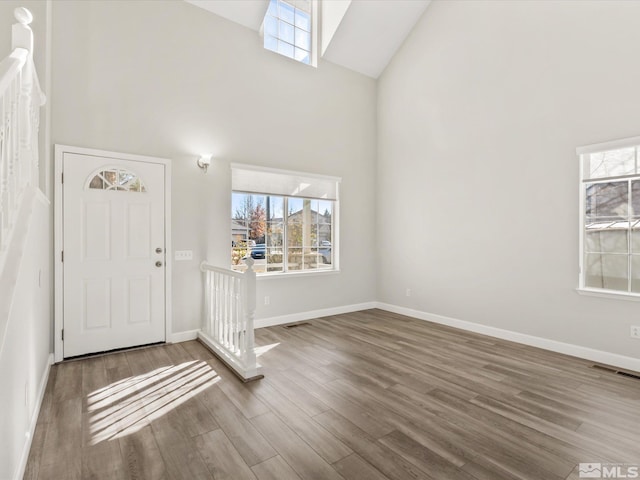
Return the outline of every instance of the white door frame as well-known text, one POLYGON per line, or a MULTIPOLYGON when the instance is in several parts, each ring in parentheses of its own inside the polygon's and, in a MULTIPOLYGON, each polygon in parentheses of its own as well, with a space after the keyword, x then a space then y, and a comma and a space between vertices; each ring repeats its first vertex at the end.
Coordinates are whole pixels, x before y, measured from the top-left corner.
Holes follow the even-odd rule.
POLYGON ((165 248, 166 252, 165 261, 165 341, 170 342, 172 335, 171 282, 172 276, 171 216, 171 163, 168 159, 107 151, 55 144, 54 185, 54 327, 53 331, 54 339, 54 362, 61 362, 63 358, 63 350, 62 331, 64 323, 63 306, 64 299, 63 294, 63 266, 61 253, 63 249, 63 188, 62 179, 64 154, 68 153, 136 161, 165 165, 165 248))

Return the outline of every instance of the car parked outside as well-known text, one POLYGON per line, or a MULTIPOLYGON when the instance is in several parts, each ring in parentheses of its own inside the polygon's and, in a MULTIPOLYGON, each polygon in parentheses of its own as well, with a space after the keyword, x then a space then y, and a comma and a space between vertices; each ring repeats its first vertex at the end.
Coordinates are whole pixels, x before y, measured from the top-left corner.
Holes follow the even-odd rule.
POLYGON ((250 256, 254 259, 265 259, 266 257, 266 248, 265 244, 256 244, 255 246, 251 248, 251 251, 250 256))
POLYGON ((322 258, 323 264, 332 264, 332 259, 331 250, 332 246, 330 241, 325 240, 321 242, 318 248, 318 253, 322 258))

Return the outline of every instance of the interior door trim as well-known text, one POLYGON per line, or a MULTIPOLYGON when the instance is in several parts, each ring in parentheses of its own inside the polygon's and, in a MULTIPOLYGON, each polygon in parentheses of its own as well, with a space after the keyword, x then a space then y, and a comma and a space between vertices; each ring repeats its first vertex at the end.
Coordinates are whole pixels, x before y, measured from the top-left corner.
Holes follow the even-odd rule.
POLYGON ((159 164, 164 165, 165 169, 165 203, 164 207, 165 231, 165 341, 170 342, 172 337, 172 262, 171 227, 171 161, 167 159, 86 148, 56 144, 54 162, 54 250, 53 254, 54 262, 54 325, 53 332, 54 362, 61 362, 63 358, 63 350, 62 331, 64 323, 63 312, 64 301, 63 290, 63 264, 62 260, 63 240, 63 164, 64 154, 68 153, 159 164))

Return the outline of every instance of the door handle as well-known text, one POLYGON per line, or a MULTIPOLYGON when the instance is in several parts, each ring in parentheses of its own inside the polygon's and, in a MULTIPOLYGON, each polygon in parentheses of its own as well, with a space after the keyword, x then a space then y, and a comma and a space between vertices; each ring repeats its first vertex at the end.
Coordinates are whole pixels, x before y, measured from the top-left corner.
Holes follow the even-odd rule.
POLYGON ((155 264, 156 267, 160 267, 164 264, 160 261, 156 261, 155 264))
POLYGON ((159 247, 155 249, 155 251, 158 255, 159 254, 163 253, 163 248, 159 247))

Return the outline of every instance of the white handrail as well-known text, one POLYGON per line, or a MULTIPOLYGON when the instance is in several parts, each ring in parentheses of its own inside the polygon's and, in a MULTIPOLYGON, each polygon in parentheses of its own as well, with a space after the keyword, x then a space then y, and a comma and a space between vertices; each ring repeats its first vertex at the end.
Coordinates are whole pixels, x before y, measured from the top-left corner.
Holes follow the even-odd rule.
POLYGON ((38 186, 38 147, 39 109, 47 100, 41 90, 33 60, 33 33, 29 25, 33 19, 31 14, 26 8, 16 8, 13 13, 18 23, 12 25, 12 52, 0 64, 0 272, 25 189, 30 186, 38 186))
POLYGON ((207 346, 245 381, 262 378, 255 354, 254 327, 254 319, 256 304, 256 274, 253 268, 254 260, 250 257, 246 259, 247 269, 244 273, 214 266, 205 262, 201 263, 201 271, 205 273, 205 313, 202 327, 199 333, 200 340, 207 346))

